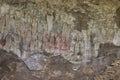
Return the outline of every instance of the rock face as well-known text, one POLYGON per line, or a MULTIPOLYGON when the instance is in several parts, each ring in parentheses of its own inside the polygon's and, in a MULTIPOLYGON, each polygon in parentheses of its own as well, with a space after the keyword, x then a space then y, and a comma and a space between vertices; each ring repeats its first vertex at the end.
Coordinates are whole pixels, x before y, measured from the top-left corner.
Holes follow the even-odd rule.
POLYGON ((115 62, 113 62, 111 66, 107 67, 107 69, 105 69, 105 71, 101 73, 101 74, 96 76, 95 78, 94 76, 94 80, 119 80, 120 79, 119 75, 120 73, 119 68, 120 70, 120 60, 118 59, 119 60, 115 60, 115 62))
MULTIPOLYGON (((115 53, 116 50, 115 51, 114 49, 114 53, 107 52, 111 54, 102 55, 98 55, 100 56, 96 58, 92 58, 91 61, 86 64, 84 63, 74 64, 70 62, 60 55, 53 56, 55 55, 49 53, 45 53, 45 52, 31 54, 27 59, 24 59, 25 63, 21 60, 18 56, 11 52, 7 52, 4 50, 0 49, 0 79, 3 80, 60 80, 91 80, 95 79, 96 80, 100 78, 101 80, 101 76, 98 75, 102 75, 102 77, 105 77, 109 76, 109 73, 104 76, 101 72, 107 68, 110 64, 113 65, 118 65, 119 63, 119 62, 111 64, 113 62, 117 59, 117 53, 115 53)), ((111 44, 103 44, 100 46, 107 46, 109 45, 108 49, 112 48, 111 47, 116 49, 117 48, 111 44)), ((103 50, 102 52, 104 52, 104 48, 99 51, 103 50)), ((120 73, 118 72, 116 75, 117 75, 120 73)), ((118 68, 119 70, 119 65, 118 68)), ((107 80, 106 78, 105 80, 107 80)))
POLYGON ((55 0, 52 1, 46 0, 47 1, 41 0, 1 0, 0 11, 0 26, 1 24, 0 31, 0 40, 1 48, 3 48, 7 50, 8 51, 12 51, 17 54, 20 58, 24 59, 28 57, 31 54, 37 52, 45 51, 49 53, 53 53, 55 55, 61 54, 63 57, 73 63, 88 62, 91 58, 92 57, 97 57, 99 53, 98 49, 99 49, 100 44, 107 43, 112 43, 116 46, 120 46, 120 31, 119 26, 120 20, 119 16, 120 10, 120 1, 118 0, 110 0, 112 1, 106 0, 75 0, 66 0, 62 1, 62 0, 55 1, 55 0), (81 56, 76 54, 81 53, 81 56))
MULTIPOLYGON (((0 0, 0 48, 1 48, 9 52, 11 51, 21 59, 23 60, 30 70, 35 71, 42 71, 44 72, 39 74, 44 77, 43 73, 44 74, 45 74, 51 75, 46 72, 48 68, 44 68, 45 66, 49 67, 54 64, 50 65, 51 61, 51 57, 55 57, 60 58, 57 56, 61 56, 61 58, 67 61, 74 66, 72 71, 70 72, 72 73, 65 73, 71 76, 70 79, 77 80, 81 79, 82 80, 89 78, 92 80, 93 76, 92 78, 88 77, 79 77, 82 76, 87 76, 82 74, 79 76, 76 74, 79 73, 79 68, 84 74, 88 71, 91 75, 97 73, 102 70, 104 69, 113 62, 116 58, 120 58, 120 0, 51 0, 0 0), (74 73, 77 69, 78 73, 74 73), (81 67, 82 64, 82 69, 81 67)), ((58 75, 62 74, 62 71, 58 70, 55 70, 55 72, 47 71, 49 72, 58 75)), ((50 77, 47 78, 43 80, 45 80, 52 79, 50 80, 58 79, 54 77, 54 79, 50 77)), ((64 79, 62 80, 66 80, 68 79, 64 79)))
POLYGON ((38 79, 34 79, 32 76, 30 71, 23 61, 14 54, 11 52, 9 52, 9 53, 4 50, 0 49, 0 80, 34 80, 32 79, 36 80, 38 79))
POLYGON ((41 70, 45 68, 45 66, 49 61, 49 60, 48 56, 46 56, 42 54, 34 54, 32 55, 28 58, 27 59, 25 62, 27 66, 28 66, 30 70, 41 70))

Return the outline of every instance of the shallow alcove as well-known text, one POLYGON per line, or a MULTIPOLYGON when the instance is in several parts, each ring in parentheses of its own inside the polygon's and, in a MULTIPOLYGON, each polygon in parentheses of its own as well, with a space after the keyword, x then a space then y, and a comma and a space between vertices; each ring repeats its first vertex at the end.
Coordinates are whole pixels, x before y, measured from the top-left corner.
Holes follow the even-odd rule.
POLYGON ((0 0, 0 49, 1 47, 0 54, 0 79, 6 80, 7 77, 8 80, 30 80, 31 77, 34 80, 108 80, 112 79, 119 80, 119 76, 120 72, 119 70, 120 66, 120 60, 119 62, 120 54, 120 1, 118 0, 0 0), (13 74, 15 78, 12 79, 11 74, 13 74), (14 70, 21 71, 20 73, 14 70), (110 70, 114 73, 109 73, 110 70), (17 77, 17 76, 22 77, 19 79, 17 77))

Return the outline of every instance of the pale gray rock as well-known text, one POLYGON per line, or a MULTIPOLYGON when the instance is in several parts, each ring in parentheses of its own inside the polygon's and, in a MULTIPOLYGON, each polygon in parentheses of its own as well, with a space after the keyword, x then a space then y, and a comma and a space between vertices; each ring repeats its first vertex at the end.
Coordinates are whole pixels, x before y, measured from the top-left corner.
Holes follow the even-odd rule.
POLYGON ((36 53, 38 54, 33 54, 28 57, 25 62, 29 69, 32 70, 42 70, 48 62, 49 61, 48 57, 43 54, 42 54, 36 53))

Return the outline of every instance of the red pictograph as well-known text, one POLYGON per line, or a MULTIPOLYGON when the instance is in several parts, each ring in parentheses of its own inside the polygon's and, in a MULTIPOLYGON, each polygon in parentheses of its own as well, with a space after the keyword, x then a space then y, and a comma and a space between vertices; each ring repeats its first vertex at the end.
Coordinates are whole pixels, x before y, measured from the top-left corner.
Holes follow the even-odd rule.
POLYGON ((45 43, 48 43, 47 46, 49 49, 53 49, 66 50, 68 49, 67 42, 67 38, 66 37, 56 33, 57 34, 45 33, 44 38, 45 43))
POLYGON ((0 39, 0 44, 4 47, 6 43, 6 39, 0 39))

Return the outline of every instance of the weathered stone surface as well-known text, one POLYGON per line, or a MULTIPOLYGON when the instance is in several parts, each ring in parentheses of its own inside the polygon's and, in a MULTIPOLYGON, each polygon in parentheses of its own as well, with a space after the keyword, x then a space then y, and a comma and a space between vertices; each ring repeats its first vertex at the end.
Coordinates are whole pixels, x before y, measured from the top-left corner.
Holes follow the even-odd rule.
POLYGON ((119 68, 120 70, 120 63, 119 65, 120 61, 119 60, 115 60, 115 62, 113 62, 111 66, 107 67, 107 69, 99 75, 98 74, 95 78, 94 76, 94 80, 119 80, 120 79, 119 75, 120 73, 119 68))
MULTIPOLYGON (((89 62, 87 64, 83 63, 78 64, 74 64, 70 62, 60 55, 54 56, 53 54, 45 53, 46 52, 37 53, 30 55, 25 61, 25 63, 19 58, 14 54, 11 52, 9 52, 9 53, 4 50, 0 50, 0 79, 3 80, 59 80, 57 79, 66 80, 93 80, 93 78, 97 79, 96 75, 100 74, 106 68, 111 64, 112 65, 118 66, 120 62, 118 61, 114 62, 116 63, 111 63, 113 62, 112 57, 116 54, 112 54, 100 57, 94 58, 89 62), (26 62, 26 66, 25 64, 26 62)), ((113 47, 112 44, 111 46, 113 47)), ((105 44, 104 46, 106 46, 105 44)))
POLYGON ((100 44, 105 43, 112 43, 117 46, 119 46, 120 41, 119 40, 119 5, 120 2, 116 0, 110 0, 112 1, 104 0, 99 1, 93 0, 77 0, 71 1, 73 0, 69 0, 61 1, 63 0, 56 1, 52 1, 34 0, 36 1, 28 0, 12 0, 14 1, 8 0, 2 0, 1 3, 0 11, 1 11, 0 17, 1 19, 0 23, 1 27, 0 26, 1 39, 0 43, 2 48, 6 49, 6 50, 15 52, 18 56, 22 58, 24 57, 25 58, 36 51, 45 51, 49 53, 60 54, 65 58, 71 62, 76 63, 80 63, 81 61, 85 62, 89 61, 91 57, 97 57, 99 53, 98 51, 100 44), (70 56, 69 53, 72 53, 71 59, 70 59, 66 56, 70 56), (78 53, 81 52, 82 56, 78 56, 77 53, 78 53), (80 59, 74 60, 78 57, 80 59))
POLYGON ((33 76, 34 76, 42 80, 59 80, 57 79, 66 80, 72 80, 74 77, 74 71, 72 69, 72 63, 71 63, 63 58, 62 56, 54 56, 52 57, 53 56, 49 57, 49 58, 48 62, 49 61, 45 66, 44 63, 43 62, 45 61, 40 61, 43 63, 40 65, 44 66, 43 68, 38 71, 37 69, 39 68, 36 68, 36 70, 32 70, 32 72, 33 76))
MULTIPOLYGON (((0 49, 0 80, 33 80, 33 78, 30 71, 23 61, 14 54, 11 52, 9 52, 9 53, 4 50, 0 49)), ((34 80, 36 80, 35 78, 34 80)))
POLYGON ((115 16, 117 25, 120 29, 120 6, 116 11, 116 18, 115 16))
POLYGON ((27 59, 25 62, 29 69, 32 70, 43 70, 41 69, 45 68, 46 64, 50 61, 49 60, 48 56, 46 56, 42 54, 41 54, 37 53, 39 54, 34 54, 32 55, 28 58, 27 59))
POLYGON ((99 72, 105 69, 109 65, 117 58, 120 58, 120 23, 120 0, 51 0, 0 0, 0 47, 8 51, 12 51, 27 64, 30 70, 35 70, 35 75, 37 75, 37 78, 45 80, 58 80, 58 78, 62 80, 89 80, 89 79, 93 80, 93 74, 99 74, 99 72), (58 66, 64 67, 68 66, 69 70, 63 71, 66 70, 61 68, 58 66), (65 60, 71 65, 63 64, 65 60), (47 52, 49 56, 44 55, 47 52), (58 62, 56 62, 56 58, 58 58, 58 62), (34 54, 36 53, 43 53, 41 54, 34 54), (53 57, 50 56, 55 56, 55 60, 53 57), (47 58, 47 61, 43 60, 47 58), (51 67, 51 70, 47 69, 51 67), (66 73, 62 75, 64 71, 66 73), (58 69, 54 70, 53 68, 58 69), (63 59, 63 61, 60 60, 63 59))

